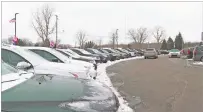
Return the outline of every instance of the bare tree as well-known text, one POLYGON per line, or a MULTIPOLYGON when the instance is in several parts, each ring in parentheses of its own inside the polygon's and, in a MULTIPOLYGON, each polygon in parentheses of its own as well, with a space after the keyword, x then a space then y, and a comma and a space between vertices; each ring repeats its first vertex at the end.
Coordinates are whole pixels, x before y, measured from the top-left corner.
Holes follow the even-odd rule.
POLYGON ((116 35, 116 33, 112 33, 110 37, 110 43, 112 46, 112 48, 115 48, 116 35))
POLYGON ((165 37, 165 32, 164 28, 160 26, 156 26, 153 31, 152 34, 153 36, 156 40, 159 45, 163 40, 165 37))
POLYGON ((48 6, 50 5, 45 5, 35 13, 33 15, 34 21, 32 21, 32 25, 38 35, 42 40, 43 44, 45 41, 45 40, 49 40, 49 36, 54 33, 55 29, 55 25, 53 21, 52 23, 52 18, 54 14, 54 9, 50 7, 48 6))
POLYGON ((79 31, 76 35, 77 40, 80 48, 84 48, 84 47, 86 40, 86 33, 83 31, 79 31))
POLYGON ((145 42, 148 37, 148 33, 147 28, 145 28, 141 27, 137 29, 136 34, 136 38, 138 43, 141 44, 145 42))
POLYGON ((136 34, 136 30, 132 29, 131 28, 128 32, 128 36, 136 43, 137 41, 136 34))
POLYGON ((99 40, 99 46, 101 49, 102 43, 102 37, 100 37, 99 40))

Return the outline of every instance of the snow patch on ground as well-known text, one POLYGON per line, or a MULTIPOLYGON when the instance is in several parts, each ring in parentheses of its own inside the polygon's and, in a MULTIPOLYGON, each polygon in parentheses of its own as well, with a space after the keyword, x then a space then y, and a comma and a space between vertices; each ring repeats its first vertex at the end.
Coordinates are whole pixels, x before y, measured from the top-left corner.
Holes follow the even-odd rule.
POLYGON ((127 101, 125 101, 121 95, 119 93, 113 86, 110 79, 107 75, 106 70, 107 67, 117 63, 129 60, 140 59, 144 59, 142 55, 141 57, 136 57, 125 59, 115 61, 111 62, 103 63, 98 65, 98 73, 99 75, 97 76, 97 80, 105 84, 112 89, 112 90, 118 98, 120 105, 119 110, 118 108, 118 112, 133 112, 133 111, 128 105, 127 101))
POLYGON ((192 64, 197 65, 203 65, 203 62, 195 62, 192 64))

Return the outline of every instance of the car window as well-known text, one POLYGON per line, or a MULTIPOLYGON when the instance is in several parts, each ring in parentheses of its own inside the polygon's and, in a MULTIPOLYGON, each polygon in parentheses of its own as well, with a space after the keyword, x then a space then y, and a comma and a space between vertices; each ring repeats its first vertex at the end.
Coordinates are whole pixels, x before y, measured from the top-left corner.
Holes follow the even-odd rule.
POLYGON ((72 51, 80 55, 81 53, 82 55, 82 52, 78 50, 74 49, 71 49, 72 51))
POLYGON ((2 62, 1 65, 1 75, 4 75, 12 73, 17 73, 18 71, 18 70, 4 62, 2 62))
POLYGON ((20 62, 24 62, 22 61, 27 62, 28 62, 28 61, 24 59, 24 58, 17 54, 13 52, 8 50, 2 49, 2 60, 7 63, 13 66, 18 66, 16 65, 20 62))
POLYGON ((86 49, 87 51, 93 54, 95 54, 95 52, 91 49, 86 49))
POLYGON ((56 50, 59 52, 68 57, 70 57, 70 55, 60 50, 56 50))
POLYGON ((55 60, 57 60, 61 62, 60 59, 57 58, 57 57, 50 53, 46 51, 42 50, 30 49, 32 51, 41 56, 45 59, 52 62, 55 60))
POLYGON ((78 49, 84 54, 92 54, 88 52, 83 49, 78 49))
POLYGON ((154 51, 154 49, 146 49, 146 51, 154 51))
POLYGON ((170 52, 179 52, 179 50, 177 49, 171 49, 170 52))

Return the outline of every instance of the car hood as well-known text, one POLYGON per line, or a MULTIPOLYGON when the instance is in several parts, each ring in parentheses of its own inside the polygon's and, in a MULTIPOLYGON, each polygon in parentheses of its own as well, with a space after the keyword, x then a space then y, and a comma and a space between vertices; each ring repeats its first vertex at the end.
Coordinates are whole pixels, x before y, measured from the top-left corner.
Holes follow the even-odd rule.
POLYGON ((67 112, 84 111, 88 112, 109 111, 113 111, 117 109, 118 105, 117 106, 117 101, 115 96, 110 89, 103 85, 103 84, 96 82, 92 80, 84 80, 58 76, 52 75, 35 75, 35 76, 25 82, 18 85, 12 88, 2 92, 2 110, 6 111, 19 112, 67 112))
POLYGON ((79 66, 84 66, 82 67, 88 66, 92 66, 92 63, 82 61, 71 59, 67 60, 64 62, 67 64, 73 64, 79 66))
POLYGON ((87 71, 88 73, 88 69, 87 68, 78 66, 73 64, 58 63, 50 62, 46 62, 48 63, 43 63, 39 65, 35 66, 34 67, 34 72, 37 74, 53 74, 65 76, 69 76, 73 77, 74 75, 72 74, 76 74, 79 78, 88 78, 87 71))

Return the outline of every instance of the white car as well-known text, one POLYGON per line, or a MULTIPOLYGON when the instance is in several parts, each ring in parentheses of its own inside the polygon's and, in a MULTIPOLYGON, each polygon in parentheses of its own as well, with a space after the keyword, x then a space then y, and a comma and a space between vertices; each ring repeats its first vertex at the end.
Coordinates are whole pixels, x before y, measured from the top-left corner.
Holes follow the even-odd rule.
POLYGON ((70 56, 72 53, 72 56, 78 58, 82 58, 94 61, 98 59, 94 57, 82 56, 69 49, 63 49, 63 51, 67 51, 65 52, 70 53, 70 56))
POLYGON ((181 56, 181 54, 179 50, 177 49, 172 49, 170 50, 169 51, 169 55, 168 53, 169 58, 175 57, 180 58, 181 56))
POLYGON ((95 77, 96 75, 95 67, 93 63, 81 61, 79 60, 73 60, 73 59, 66 56, 60 52, 52 48, 42 47, 24 47, 24 48, 29 50, 39 55, 45 59, 51 62, 56 62, 63 63, 71 65, 74 65, 78 67, 79 68, 85 67, 89 73, 90 75, 95 77))
POLYGON ((91 77, 96 77, 95 74, 90 74, 87 68, 72 64, 68 64, 60 63, 50 62, 36 54, 28 50, 18 46, 8 45, 4 45, 1 50, 2 54, 2 60, 7 63, 18 68, 28 72, 34 72, 37 74, 54 74, 58 75, 76 77, 81 78, 88 79, 91 77), (95 76, 92 76, 93 75, 95 76))

